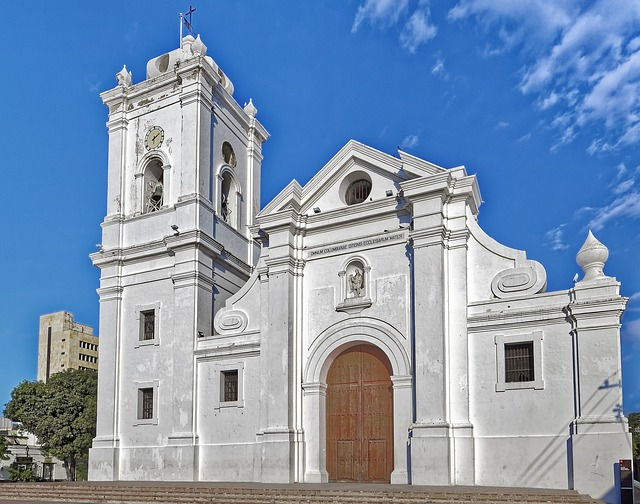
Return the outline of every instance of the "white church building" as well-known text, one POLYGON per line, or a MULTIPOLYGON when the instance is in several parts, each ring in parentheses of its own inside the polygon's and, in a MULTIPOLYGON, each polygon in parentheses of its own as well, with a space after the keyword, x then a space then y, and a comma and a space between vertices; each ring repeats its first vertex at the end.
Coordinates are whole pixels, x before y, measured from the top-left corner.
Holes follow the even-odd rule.
POLYGON ((107 207, 101 249, 90 257, 100 270, 100 353, 97 434, 90 452, 89 477, 93 480, 152 480, 293 482, 362 481, 436 485, 482 485, 569 488, 614 502, 615 464, 631 456, 631 441, 622 407, 619 323, 627 300, 619 294, 619 283, 602 271, 609 251, 590 234, 576 257, 585 274, 568 290, 547 292, 545 267, 486 235, 476 222, 481 199, 477 179, 461 166, 446 169, 401 151, 393 156, 351 140, 303 187, 294 180, 263 208, 260 199, 262 145, 268 136, 251 101, 242 108, 234 99, 232 82, 208 55, 201 39, 186 36, 181 48, 148 61, 146 80, 135 85, 125 67, 117 76, 118 86, 100 95, 109 110, 107 207))

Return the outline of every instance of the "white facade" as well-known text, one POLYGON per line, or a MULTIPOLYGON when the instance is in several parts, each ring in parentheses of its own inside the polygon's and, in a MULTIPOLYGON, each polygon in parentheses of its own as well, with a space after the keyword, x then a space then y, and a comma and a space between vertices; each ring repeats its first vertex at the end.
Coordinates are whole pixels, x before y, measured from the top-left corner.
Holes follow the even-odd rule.
POLYGON ((118 75, 119 86, 101 95, 109 110, 109 157, 108 200, 101 251, 91 256, 101 271, 100 355, 97 435, 90 453, 90 480, 152 479, 202 481, 323 482, 335 477, 327 468, 328 396, 335 393, 327 378, 335 360, 357 345, 382 350, 392 393, 390 452, 378 463, 390 470, 390 482, 441 485, 492 485, 573 488, 614 502, 614 463, 631 455, 627 423, 621 411, 619 326, 626 300, 619 295, 619 283, 602 272, 607 250, 590 235, 579 257, 587 275, 570 290, 547 293, 545 269, 522 252, 496 243, 476 223, 481 199, 475 176, 468 176, 464 167, 445 169, 400 151, 397 158, 350 140, 303 188, 295 180, 259 212, 261 144, 268 137, 251 102, 242 109, 232 97, 233 85, 206 53, 201 39, 184 38, 182 48, 148 62, 146 81, 133 85, 125 68, 118 75), (509 357, 518 344, 527 351, 528 378, 513 379, 509 357))

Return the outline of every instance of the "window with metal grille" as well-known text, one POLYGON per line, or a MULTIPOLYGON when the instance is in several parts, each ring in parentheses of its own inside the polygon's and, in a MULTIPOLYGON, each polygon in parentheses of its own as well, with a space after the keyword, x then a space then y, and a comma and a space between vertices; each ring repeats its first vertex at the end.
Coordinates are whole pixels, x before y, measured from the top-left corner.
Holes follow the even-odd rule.
POLYGON ((360 203, 366 200, 370 193, 372 185, 370 181, 365 179, 359 179, 350 184, 346 191, 345 198, 347 205, 351 205, 355 204, 360 203))
POLYGON ((522 343, 505 344, 505 382, 527 382, 535 380, 534 373, 534 365, 533 342, 526 342, 522 343))
POLYGON ((140 402, 141 400, 140 417, 142 419, 153 419, 153 402, 154 388, 145 388, 140 390, 140 402))
POLYGON ((222 392, 222 398, 221 402, 233 402, 238 401, 238 370, 230 370, 221 372, 222 392))
POLYGON ((140 312, 143 317, 143 325, 142 340, 145 341, 149 340, 153 340, 155 336, 155 312, 156 311, 152 310, 140 312))

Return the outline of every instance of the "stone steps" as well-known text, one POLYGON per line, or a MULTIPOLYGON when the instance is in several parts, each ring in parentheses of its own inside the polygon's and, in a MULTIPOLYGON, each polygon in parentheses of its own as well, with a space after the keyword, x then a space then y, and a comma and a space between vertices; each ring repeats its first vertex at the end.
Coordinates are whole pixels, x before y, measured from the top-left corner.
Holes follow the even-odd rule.
POLYGON ((186 503, 247 504, 324 504, 335 503, 358 504, 458 504, 466 503, 489 504, 602 504, 598 500, 567 490, 516 489, 488 487, 419 487, 379 485, 277 485, 193 483, 189 484, 119 482, 102 484, 88 483, 0 483, 0 500, 12 500, 50 502, 128 504, 179 504, 186 503))

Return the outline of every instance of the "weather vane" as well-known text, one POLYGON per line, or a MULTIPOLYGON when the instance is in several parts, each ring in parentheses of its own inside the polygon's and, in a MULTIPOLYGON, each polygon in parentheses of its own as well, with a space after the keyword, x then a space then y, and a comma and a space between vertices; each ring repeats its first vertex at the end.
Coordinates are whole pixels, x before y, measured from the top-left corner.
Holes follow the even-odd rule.
POLYGON ((197 10, 190 5, 189 10, 185 14, 181 13, 179 14, 180 20, 180 47, 182 47, 183 29, 183 22, 186 27, 189 33, 193 36, 192 21, 192 14, 197 10), (187 18, 188 15, 188 20, 187 18))

